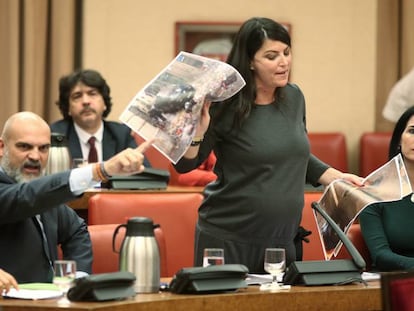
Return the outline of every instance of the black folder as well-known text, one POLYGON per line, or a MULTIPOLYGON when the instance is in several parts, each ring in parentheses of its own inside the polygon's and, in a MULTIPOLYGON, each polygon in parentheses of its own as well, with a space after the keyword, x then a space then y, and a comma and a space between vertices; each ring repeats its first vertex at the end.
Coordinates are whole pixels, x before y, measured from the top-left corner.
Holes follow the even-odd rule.
POLYGON ((152 168, 145 168, 145 170, 141 173, 129 176, 112 176, 107 183, 101 185, 104 188, 118 189, 133 190, 141 190, 162 189, 166 189, 169 181, 170 175, 169 170, 164 170, 152 168))

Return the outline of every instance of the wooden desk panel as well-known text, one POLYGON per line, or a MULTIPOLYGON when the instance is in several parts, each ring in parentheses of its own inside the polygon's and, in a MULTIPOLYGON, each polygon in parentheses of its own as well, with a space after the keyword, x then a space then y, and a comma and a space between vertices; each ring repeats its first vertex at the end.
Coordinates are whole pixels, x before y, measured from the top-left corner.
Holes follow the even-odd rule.
POLYGON ((85 192, 82 197, 73 201, 67 203, 67 205, 76 210, 88 209, 88 202, 89 198, 95 194, 102 193, 116 193, 120 194, 125 193, 138 193, 136 194, 143 193, 179 193, 194 192, 201 193, 204 189, 204 187, 177 186, 169 186, 165 189, 143 190, 122 190, 104 189, 98 188, 94 189, 90 189, 85 192))
MULTIPOLYGON (((86 303, 72 303, 65 310, 96 310, 127 311, 131 310, 146 311, 185 311, 190 310, 213 311, 241 311, 272 310, 297 311, 301 310, 314 311, 327 310, 344 311, 381 310, 381 295, 379 282, 370 282, 368 286, 361 284, 338 286, 310 287, 295 286, 290 289, 279 292, 260 292, 257 286, 251 286, 247 289, 234 293, 207 295, 175 295, 170 293, 148 294, 139 294, 132 299, 116 302, 86 303)), ((52 311, 60 309, 55 300, 32 301, 3 299, 0 303, 4 311, 37 310, 43 309, 52 311)))

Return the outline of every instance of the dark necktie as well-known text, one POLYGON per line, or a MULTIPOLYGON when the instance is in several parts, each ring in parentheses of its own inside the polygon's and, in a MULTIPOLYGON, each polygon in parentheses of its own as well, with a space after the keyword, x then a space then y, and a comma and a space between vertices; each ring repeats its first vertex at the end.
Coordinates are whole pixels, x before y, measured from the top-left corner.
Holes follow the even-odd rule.
POLYGON ((91 136, 88 141, 90 148, 88 158, 88 162, 91 163, 98 162, 98 160, 97 151, 95 145, 96 138, 93 136, 91 136))
POLYGON ((47 279, 50 283, 53 279, 54 272, 53 269, 53 262, 50 253, 50 249, 48 243, 42 220, 40 215, 35 215, 37 216, 33 217, 35 224, 38 228, 41 234, 42 238, 42 242, 45 255, 49 263, 49 267, 47 279))

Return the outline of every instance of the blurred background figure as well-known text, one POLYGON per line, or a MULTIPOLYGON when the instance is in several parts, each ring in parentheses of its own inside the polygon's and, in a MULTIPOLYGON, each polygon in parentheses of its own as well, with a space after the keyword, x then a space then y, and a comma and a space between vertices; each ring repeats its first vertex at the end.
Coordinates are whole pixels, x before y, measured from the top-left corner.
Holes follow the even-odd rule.
POLYGON ((393 87, 390 92, 385 106, 383 110, 383 117, 391 122, 395 123, 400 117, 409 107, 414 106, 414 68, 412 68, 410 72, 409 72, 398 81, 393 87))

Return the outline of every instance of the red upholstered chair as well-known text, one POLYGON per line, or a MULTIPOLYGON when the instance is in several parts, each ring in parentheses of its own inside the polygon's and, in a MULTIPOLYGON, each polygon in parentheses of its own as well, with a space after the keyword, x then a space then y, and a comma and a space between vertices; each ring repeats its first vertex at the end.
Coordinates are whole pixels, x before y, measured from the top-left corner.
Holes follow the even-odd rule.
POLYGON ((180 269, 184 267, 190 267, 194 265, 194 243, 195 227, 198 216, 197 212, 203 198, 200 193, 127 193, 118 194, 104 193, 94 195, 89 199, 88 218, 89 224, 126 223, 126 219, 135 216, 142 216, 151 218, 155 223, 160 225, 165 237, 167 257, 167 272, 168 276, 172 276, 180 269))
POLYGON ((171 162, 169 166, 170 178, 169 185, 188 186, 204 186, 213 181, 217 179, 217 177, 214 173, 213 170, 216 160, 216 155, 212 151, 208 158, 197 168, 189 172, 182 174, 178 173, 175 169, 171 162))
POLYGON ((414 310, 414 270, 409 272, 397 272, 381 273, 381 286, 382 306, 382 310, 387 311, 410 311, 414 310))
POLYGON ((369 132, 362 134, 360 140, 360 146, 359 169, 359 176, 365 177, 388 161, 388 151, 392 133, 388 132, 369 132))
POLYGON ((319 200, 322 195, 322 192, 306 192, 305 195, 305 200, 304 207, 302 215, 301 226, 308 230, 309 230, 313 233, 307 237, 309 239, 309 243, 303 242, 303 260, 323 260, 325 259, 323 251, 322 244, 319 234, 311 203, 319 200))
MULTIPOLYGON (((101 225, 89 225, 88 229, 91 238, 93 253, 93 258, 92 271, 94 274, 99 273, 105 273, 119 271, 119 254, 113 251, 112 244, 113 235, 116 228, 119 224, 103 224, 101 225)), ((160 273, 161 277, 168 277, 167 268, 167 261, 166 246, 164 234, 161 228, 156 228, 154 232, 160 251, 160 273)), ((120 229, 116 237, 115 244, 116 251, 119 251, 125 235, 125 229, 120 229)))
MULTIPOLYGON (((360 226, 358 223, 353 223, 349 229, 347 233, 347 237, 348 237, 364 259, 366 263, 366 271, 371 270, 372 262, 369 251, 362 234, 360 226)), ((345 246, 342 246, 335 259, 353 259, 350 255, 345 246)))
POLYGON ((308 133, 308 136, 310 144, 311 153, 326 163, 335 168, 341 171, 346 172, 348 171, 348 162, 346 140, 344 134, 338 132, 326 133, 308 133))

